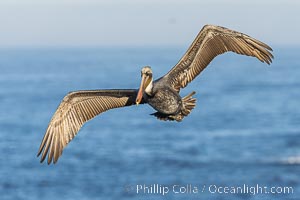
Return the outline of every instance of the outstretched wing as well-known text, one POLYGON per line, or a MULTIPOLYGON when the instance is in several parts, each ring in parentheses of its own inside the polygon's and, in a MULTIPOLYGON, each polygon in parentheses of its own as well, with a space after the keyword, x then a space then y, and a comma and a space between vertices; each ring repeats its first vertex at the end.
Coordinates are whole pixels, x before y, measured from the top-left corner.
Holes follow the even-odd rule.
POLYGON ((273 55, 269 52, 273 50, 268 45, 253 38, 245 34, 228 29, 223 27, 211 25, 205 25, 202 29, 197 36, 187 51, 177 64, 164 76, 165 80, 176 90, 178 91, 182 88, 186 87, 188 83, 192 81, 196 76, 200 74, 216 56, 224 53, 230 51, 240 54, 255 57, 261 61, 270 64, 272 61, 273 55))
POLYGON ((38 153, 38 157, 42 152, 41 161, 42 163, 48 154, 48 164, 52 163, 50 162, 56 163, 58 159, 61 155, 63 150, 66 146, 75 136, 84 123, 93 118, 101 113, 106 111, 110 109, 121 107, 128 106, 135 104, 135 99, 137 94, 137 90, 89 90, 85 91, 80 91, 72 92, 65 96, 52 118, 49 124, 41 144, 38 153))

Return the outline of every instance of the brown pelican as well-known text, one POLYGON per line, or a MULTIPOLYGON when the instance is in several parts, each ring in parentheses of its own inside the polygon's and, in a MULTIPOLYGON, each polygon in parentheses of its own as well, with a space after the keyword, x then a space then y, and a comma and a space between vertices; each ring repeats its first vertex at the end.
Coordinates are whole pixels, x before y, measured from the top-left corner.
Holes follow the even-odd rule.
POLYGON ((48 165, 52 162, 56 163, 66 145, 72 140, 84 123, 98 115, 110 109, 121 107, 147 103, 157 111, 153 115, 162 120, 180 121, 185 117, 189 115, 196 103, 196 99, 191 96, 195 94, 195 91, 182 98, 179 94, 180 89, 186 87, 195 77, 201 73, 216 56, 229 51, 244 55, 255 57, 261 61, 270 64, 274 56, 269 52, 273 50, 268 45, 245 34, 222 27, 211 25, 205 25, 202 29, 186 52, 176 65, 164 76, 154 81, 152 71, 149 66, 142 68, 141 75, 141 83, 139 89, 94 90, 78 91, 72 92, 66 95, 57 109, 50 122, 47 129, 38 151, 38 157, 41 153, 41 162, 43 162, 48 153, 48 165))

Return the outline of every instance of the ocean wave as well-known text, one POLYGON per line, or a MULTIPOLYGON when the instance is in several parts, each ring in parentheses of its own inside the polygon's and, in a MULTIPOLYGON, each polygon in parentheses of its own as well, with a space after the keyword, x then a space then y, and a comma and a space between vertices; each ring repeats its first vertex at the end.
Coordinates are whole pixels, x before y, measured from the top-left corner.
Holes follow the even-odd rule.
POLYGON ((296 156, 291 156, 283 160, 284 165, 285 164, 294 165, 300 165, 300 155, 296 156))

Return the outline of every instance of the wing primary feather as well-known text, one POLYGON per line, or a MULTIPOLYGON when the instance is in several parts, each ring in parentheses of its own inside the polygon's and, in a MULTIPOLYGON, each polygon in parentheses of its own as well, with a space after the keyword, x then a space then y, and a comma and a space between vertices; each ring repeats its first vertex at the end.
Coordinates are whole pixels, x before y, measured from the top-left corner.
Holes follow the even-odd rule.
MULTIPOLYGON (((49 136, 49 134, 45 134, 43 138, 40 146, 38 152, 37 156, 39 156, 43 150, 45 146, 45 142, 46 143, 49 136)), ((46 133, 49 131, 49 127, 48 126, 46 133)))
MULTIPOLYGON (((54 146, 55 135, 53 134, 50 144, 50 146, 48 154, 48 158, 47 163, 50 164, 53 156, 54 150, 53 146, 54 146)), ((53 129, 56 130, 56 128, 53 129)))
POLYGON ((61 142, 60 138, 60 134, 55 135, 57 136, 56 139, 56 143, 54 153, 53 163, 55 164, 57 161, 60 154, 60 146, 61 142))
POLYGON ((272 58, 274 58, 272 54, 265 49, 265 47, 263 47, 254 42, 254 41, 250 39, 246 41, 253 46, 254 46, 255 49, 259 50, 262 55, 263 55, 264 59, 266 62, 269 61, 268 65, 271 61, 272 63, 272 58))
POLYGON ((49 136, 47 139, 47 142, 42 154, 41 161, 39 162, 43 162, 45 159, 49 150, 51 144, 52 138, 53 136, 52 131, 50 128, 49 132, 45 133, 50 135, 49 136))
POLYGON ((247 40, 250 40, 258 44, 258 45, 263 47, 270 51, 273 51, 271 47, 264 43, 258 40, 247 35, 247 40))

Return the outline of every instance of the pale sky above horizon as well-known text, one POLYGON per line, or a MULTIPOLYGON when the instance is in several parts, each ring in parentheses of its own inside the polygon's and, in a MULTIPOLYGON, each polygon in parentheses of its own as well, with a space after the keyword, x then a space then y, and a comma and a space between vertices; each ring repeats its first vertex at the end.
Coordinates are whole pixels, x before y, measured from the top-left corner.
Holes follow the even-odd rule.
POLYGON ((149 1, 133 0, 117 0, 113 1, 97 0, 25 0, 21 2, 17 0, 0 0, 0 22, 1 26, 0 37, 0 47, 21 46, 128 46, 185 45, 189 45, 202 27, 206 24, 214 24, 224 26, 245 33, 271 45, 300 45, 299 37, 300 33, 300 1, 292 0, 279 0, 274 2, 270 0, 254 0, 250 1, 228 0, 212 0, 205 2, 197 0, 166 0, 162 1, 156 0, 149 1))

